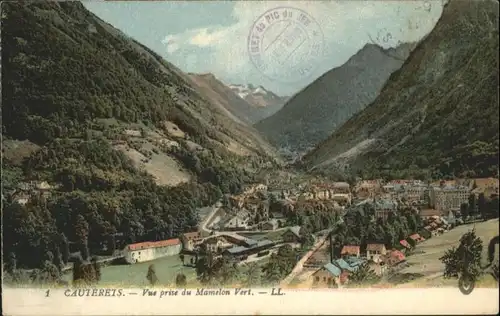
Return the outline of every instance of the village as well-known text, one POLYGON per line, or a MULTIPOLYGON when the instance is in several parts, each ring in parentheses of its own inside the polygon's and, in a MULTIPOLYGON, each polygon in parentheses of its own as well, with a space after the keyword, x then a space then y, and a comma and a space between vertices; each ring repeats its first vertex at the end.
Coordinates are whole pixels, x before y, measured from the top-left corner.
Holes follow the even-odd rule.
POLYGON ((199 254, 209 252, 215 257, 222 257, 239 264, 263 260, 278 252, 280 247, 288 245, 301 251, 294 268, 283 282, 292 283, 308 278, 313 286, 326 287, 341 287, 349 283, 349 275, 365 264, 378 276, 383 278, 405 267, 407 256, 412 254, 419 245, 427 239, 447 233, 456 226, 498 216, 498 178, 436 181, 431 183, 415 180, 396 180, 385 182, 381 180, 361 180, 353 185, 343 182, 304 183, 294 188, 279 189, 271 188, 262 183, 250 185, 239 195, 227 196, 213 207, 201 224, 198 231, 185 233, 178 238, 160 242, 133 244, 125 247, 124 256, 128 263, 144 262, 164 256, 179 255, 186 261, 188 266, 195 267, 199 254), (421 228, 416 231, 411 231, 394 246, 380 241, 367 241, 362 244, 342 244, 340 253, 334 251, 335 238, 334 227, 350 214, 368 208, 374 209, 373 221, 381 224, 387 222, 393 214, 410 211, 419 218, 421 228), (328 212, 335 220, 323 225, 316 226, 309 223, 303 226, 297 224, 298 212, 309 212, 311 208, 321 209, 316 213, 309 213, 308 217, 313 219, 318 213, 324 219, 328 212))
MULTIPOLYGON (((360 180, 355 183, 322 181, 315 178, 293 184, 281 185, 267 181, 246 186, 241 194, 225 196, 213 206, 206 208, 197 231, 183 233, 178 238, 129 244, 112 256, 101 258, 100 263, 115 262, 118 257, 128 264, 148 262, 167 257, 178 257, 184 268, 196 268, 198 258, 209 253, 215 258, 222 258, 237 265, 265 262, 283 246, 288 245, 298 254, 293 268, 282 282, 287 285, 307 281, 311 286, 328 287, 342 287, 349 283, 349 277, 361 267, 367 267, 380 278, 387 278, 407 265, 406 257, 413 254, 418 245, 428 239, 445 234, 457 226, 498 217, 498 198, 499 180, 494 178, 445 180, 426 183, 420 180, 360 180), (356 218, 356 213, 369 218, 375 227, 384 225, 395 216, 410 214, 418 218, 419 226, 409 230, 395 242, 379 239, 352 242, 357 239, 339 241, 335 230, 347 217, 356 218)), ((25 204, 32 194, 49 195, 54 188, 45 182, 32 182, 21 185, 12 196, 20 204, 25 204)), ((69 265, 65 270, 72 270, 69 265)))

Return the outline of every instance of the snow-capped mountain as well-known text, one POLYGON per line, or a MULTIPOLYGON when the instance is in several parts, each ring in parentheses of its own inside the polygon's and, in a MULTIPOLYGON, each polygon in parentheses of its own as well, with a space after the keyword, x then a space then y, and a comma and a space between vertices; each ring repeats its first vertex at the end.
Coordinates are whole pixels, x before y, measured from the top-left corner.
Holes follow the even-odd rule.
POLYGON ((267 115, 271 115, 273 114, 282 107, 288 98, 289 97, 281 97, 270 91, 261 86, 256 87, 251 84, 231 84, 227 86, 240 97, 248 102, 252 105, 262 108, 268 108, 272 113, 267 115))

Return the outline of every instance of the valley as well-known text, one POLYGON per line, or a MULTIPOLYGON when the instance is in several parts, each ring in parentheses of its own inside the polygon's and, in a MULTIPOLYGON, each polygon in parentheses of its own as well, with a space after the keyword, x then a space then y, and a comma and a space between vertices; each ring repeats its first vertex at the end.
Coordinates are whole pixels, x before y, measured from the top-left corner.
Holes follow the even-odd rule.
MULTIPOLYGON (((78 2, 2 3, 2 210, 5 283, 11 286, 77 285, 94 286, 266 286, 333 288, 416 285, 439 286, 446 269, 468 268, 450 263, 453 246, 473 247, 466 243, 483 242, 481 265, 485 258, 487 243, 498 234, 499 201, 498 158, 498 2, 486 0, 481 2, 449 1, 433 29, 418 40, 386 47, 368 42, 341 65, 328 70, 291 95, 284 84, 277 92, 258 80, 244 82, 223 72, 190 71, 172 64, 173 55, 159 53, 109 24, 78 2)), ((197 37, 186 42, 208 46, 213 37, 197 37)), ((497 255, 492 266, 499 269, 497 255)))

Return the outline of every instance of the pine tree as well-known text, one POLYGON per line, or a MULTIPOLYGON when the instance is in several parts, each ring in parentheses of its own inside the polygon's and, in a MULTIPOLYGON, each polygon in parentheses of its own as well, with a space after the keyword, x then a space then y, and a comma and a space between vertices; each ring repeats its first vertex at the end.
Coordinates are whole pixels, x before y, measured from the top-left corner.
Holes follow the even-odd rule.
POLYGON ((481 261, 481 256, 483 247, 482 240, 476 236, 475 228, 461 236, 459 247, 453 247, 447 251, 440 259, 445 265, 444 278, 460 277, 464 277, 475 281, 482 274, 481 261))

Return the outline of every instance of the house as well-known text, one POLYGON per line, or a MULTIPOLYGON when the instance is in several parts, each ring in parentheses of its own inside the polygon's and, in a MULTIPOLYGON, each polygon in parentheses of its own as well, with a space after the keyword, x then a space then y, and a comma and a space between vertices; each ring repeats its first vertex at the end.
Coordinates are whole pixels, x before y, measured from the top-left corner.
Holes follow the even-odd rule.
POLYGON ((405 249, 410 249, 411 247, 411 245, 405 240, 401 240, 400 243, 405 249))
POLYGON ((427 220, 433 217, 434 216, 441 216, 443 211, 431 208, 427 208, 429 209, 424 209, 420 211, 419 212, 419 217, 423 220, 427 220))
POLYGON ((385 256, 384 260, 385 259, 384 261, 387 266, 393 266, 398 264, 406 260, 405 257, 405 256, 401 251, 397 250, 392 250, 385 256))
POLYGON ((182 234, 179 239, 182 243, 182 246, 184 250, 193 251, 196 246, 199 245, 202 239, 201 233, 198 231, 194 232, 191 232, 182 234))
POLYGON ((344 245, 341 251, 341 256, 353 256, 359 258, 360 256, 360 246, 352 245, 344 245))
POLYGON ((341 285, 340 277, 343 271, 338 267, 331 263, 327 263, 322 267, 312 274, 313 282, 314 286, 323 287, 337 287, 341 285))
POLYGON ((301 240, 301 227, 299 226, 294 226, 289 228, 283 233, 282 237, 284 242, 300 242, 301 240))
POLYGON ((206 246, 207 250, 211 252, 216 253, 220 252, 222 250, 229 248, 233 246, 233 244, 229 242, 222 236, 213 236, 206 238, 203 242, 206 246))
POLYGON ((416 243, 418 243, 424 241, 425 239, 418 234, 413 234, 408 237, 416 243))
POLYGON ((279 228, 279 223, 277 219, 272 219, 262 224, 262 230, 277 230, 275 229, 279 228))
POLYGON ((123 250, 124 256, 125 261, 130 264, 154 260, 162 257, 175 255, 180 253, 182 246, 181 240, 177 239, 172 239, 153 242, 144 242, 132 244, 127 245, 123 250))
POLYGON ((366 256, 368 260, 371 260, 377 263, 381 262, 382 260, 382 256, 386 255, 387 251, 385 245, 383 244, 368 244, 367 247, 366 252, 367 250, 367 254, 366 256))

